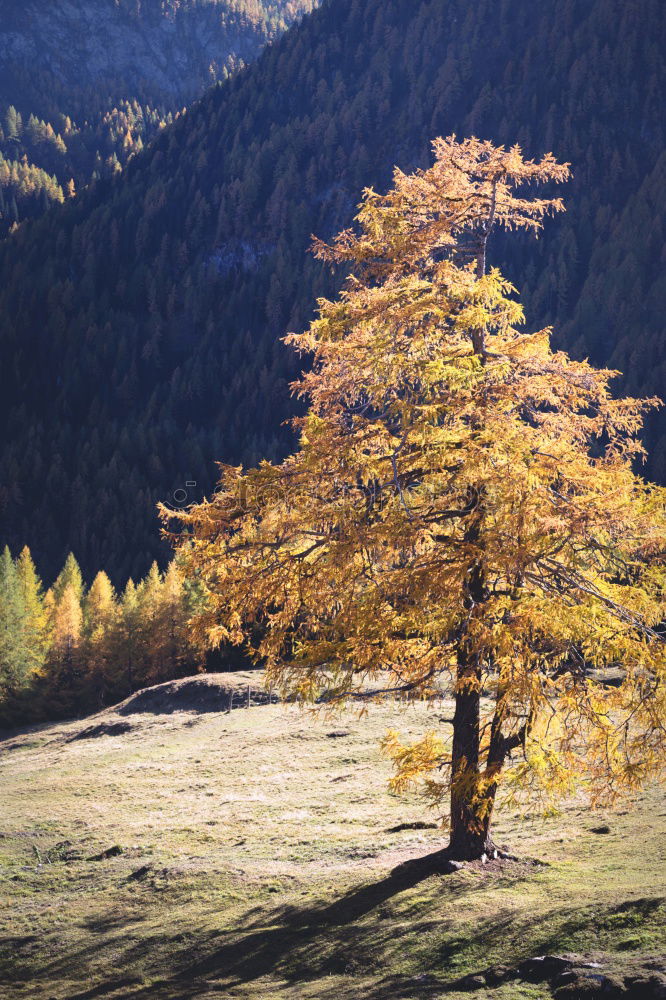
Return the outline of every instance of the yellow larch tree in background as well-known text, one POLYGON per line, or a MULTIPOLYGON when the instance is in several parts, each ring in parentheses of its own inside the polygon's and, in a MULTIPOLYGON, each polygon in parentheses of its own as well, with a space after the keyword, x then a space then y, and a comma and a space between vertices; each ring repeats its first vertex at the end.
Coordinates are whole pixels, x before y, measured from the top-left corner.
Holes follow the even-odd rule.
POLYGON ((115 639, 119 626, 119 609, 116 595, 108 575, 101 570, 95 577, 83 601, 83 657, 85 664, 85 677, 83 683, 87 702, 100 708, 109 703, 110 694, 114 692, 116 667, 114 663, 115 639))

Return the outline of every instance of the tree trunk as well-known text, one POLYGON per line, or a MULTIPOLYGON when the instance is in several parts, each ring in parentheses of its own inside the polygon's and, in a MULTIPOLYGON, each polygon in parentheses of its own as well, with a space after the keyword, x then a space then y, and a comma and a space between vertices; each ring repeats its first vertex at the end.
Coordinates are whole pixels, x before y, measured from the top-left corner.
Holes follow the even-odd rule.
POLYGON ((452 765, 450 808, 451 816, 451 832, 447 855, 454 860, 477 860, 484 854, 490 855, 494 849, 490 834, 490 824, 494 799, 494 788, 484 795, 479 787, 481 671, 472 661, 464 644, 459 651, 457 685, 453 726, 452 765))
MULTIPOLYGON (((453 860, 474 860, 494 850, 490 836, 490 824, 496 789, 495 783, 489 788, 485 787, 480 770, 482 665, 480 657, 468 637, 461 637, 458 648, 451 770, 451 834, 448 852, 453 860)), ((466 580, 465 604, 471 615, 478 614, 488 599, 483 563, 478 558, 470 567, 466 580)), ((478 545, 483 514, 483 491, 477 491, 476 515, 465 531, 465 542, 478 545)))
POLYGON ((459 820, 456 825, 453 820, 454 814, 452 810, 452 824, 450 841, 446 853, 447 858, 458 861, 469 861, 478 860, 485 856, 490 858, 495 854, 496 849, 491 838, 489 816, 480 828, 464 825, 464 820, 459 820))

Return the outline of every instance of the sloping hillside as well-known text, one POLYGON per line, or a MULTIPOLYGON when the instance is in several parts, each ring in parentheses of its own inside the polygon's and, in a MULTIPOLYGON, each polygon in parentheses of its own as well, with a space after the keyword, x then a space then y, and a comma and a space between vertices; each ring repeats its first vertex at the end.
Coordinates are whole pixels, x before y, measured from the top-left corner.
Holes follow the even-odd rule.
POLYGON ((562 816, 545 820, 511 811, 500 820, 498 837, 525 860, 471 864, 450 875, 433 874, 426 861, 403 867, 441 847, 443 835, 419 802, 387 794, 388 764, 379 757, 377 741, 390 724, 416 734, 450 708, 444 703, 431 711, 420 705, 401 712, 391 705, 373 708, 369 716, 312 717, 295 708, 272 705, 221 713, 186 711, 116 714, 32 731, 0 743, 3 816, 0 845, 1 996, 63 1000, 223 997, 335 1000, 459 997, 510 1000, 586 996, 657 998, 665 985, 664 799, 651 790, 619 815, 591 814, 583 802, 570 802, 562 816), (557 984, 579 983, 579 992, 557 992, 557 984), (529 960, 545 954, 560 956, 546 964, 529 960))
MULTIPOLYGON (((0 250, 0 415, 6 434, 0 457, 1 540, 16 548, 28 542, 45 577, 53 573, 71 547, 89 575, 103 564, 118 582, 143 573, 153 556, 162 554, 154 511, 156 499, 194 499, 215 482, 215 460, 251 462, 283 453, 292 442, 282 422, 293 410, 287 387, 301 365, 278 342, 284 331, 305 324, 317 295, 332 290, 337 280, 307 257, 310 234, 328 235, 349 222, 364 184, 385 185, 394 162, 407 169, 428 160, 430 138, 454 131, 522 145, 531 156, 549 149, 574 165, 566 218, 549 223, 541 241, 496 241, 491 255, 523 289, 530 325, 556 323, 558 341, 598 360, 625 360, 632 388, 665 383, 658 248, 663 244, 664 206, 659 161, 664 145, 663 104, 665 24, 659 0, 634 5, 618 0, 503 0, 450 0, 330 0, 227 84, 210 93, 113 181, 102 181, 84 197, 19 230, 0 250)), ((651 425, 649 474, 666 477, 664 416, 651 425)))
POLYGON ((313 8, 315 0, 57 0, 47 4, 33 0, 4 0, 0 25, 0 239, 22 221, 40 215, 53 201, 61 203, 94 179, 120 171, 122 166, 207 87, 237 71, 299 16, 313 8))
POLYGON ((66 104, 70 113, 77 116, 103 97, 115 100, 132 95, 182 106, 239 62, 253 59, 265 42, 272 39, 298 16, 314 6, 313 0, 135 0, 54 0, 46 5, 38 0, 4 0, 0 36, 0 105, 14 104, 21 112, 29 108, 42 115, 64 110, 55 104, 56 98, 66 104))

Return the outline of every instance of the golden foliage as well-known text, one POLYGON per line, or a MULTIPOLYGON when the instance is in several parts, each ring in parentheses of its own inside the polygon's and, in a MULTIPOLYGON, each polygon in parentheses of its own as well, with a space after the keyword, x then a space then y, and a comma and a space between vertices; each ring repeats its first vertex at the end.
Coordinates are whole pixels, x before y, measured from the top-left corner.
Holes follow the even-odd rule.
MULTIPOLYGON (((396 170, 393 187, 385 197, 366 190, 354 228, 328 245, 315 241, 315 253, 326 261, 351 267, 352 273, 337 301, 319 300, 319 316, 305 333, 286 338, 298 351, 313 353, 313 364, 294 390, 309 400, 309 410, 299 421, 300 449, 278 466, 265 463, 254 469, 223 467, 218 494, 182 514, 182 562, 208 593, 210 604, 196 626, 211 641, 252 642, 273 686, 304 700, 342 701, 383 671, 391 678, 382 688, 428 699, 441 683, 482 694, 476 763, 454 777, 479 815, 490 808, 500 779, 512 796, 522 788, 550 800, 584 780, 598 798, 634 788, 666 760, 664 673, 664 560, 666 492, 635 475, 643 416, 657 400, 614 399, 609 385, 614 374, 551 349, 548 330, 524 334, 522 309, 499 270, 485 268, 486 241, 494 225, 538 231, 546 214, 562 210, 561 200, 516 195, 521 185, 565 180, 570 172, 549 154, 537 162, 524 160, 519 149, 452 137, 435 141, 435 166, 408 176, 396 170), (622 683, 611 687, 602 676, 610 668, 622 671, 622 683), (460 671, 461 648, 473 670, 460 671)), ((451 787, 448 747, 433 735, 407 748, 392 733, 385 746, 398 767, 393 788, 438 770, 426 789, 438 801, 451 787)))

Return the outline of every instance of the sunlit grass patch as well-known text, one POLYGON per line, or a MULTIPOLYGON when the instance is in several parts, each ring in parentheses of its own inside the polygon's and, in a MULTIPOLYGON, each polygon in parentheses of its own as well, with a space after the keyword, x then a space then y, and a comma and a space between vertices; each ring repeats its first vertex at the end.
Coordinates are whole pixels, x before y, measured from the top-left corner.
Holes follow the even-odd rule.
MULTIPOLYGON (((204 716, 192 727, 190 715, 134 716, 132 733, 66 743, 79 724, 51 727, 38 747, 29 735, 0 757, 4 807, 0 841, 0 922, 4 940, 2 998, 82 998, 93 988, 104 998, 183 998, 200 996, 333 1000, 436 997, 459 976, 550 951, 598 954, 620 967, 664 948, 666 922, 663 880, 665 815, 660 791, 651 788, 624 814, 591 814, 582 802, 571 802, 560 817, 526 820, 514 812, 498 818, 497 839, 522 857, 542 859, 546 864, 472 865, 451 876, 432 875, 410 883, 390 874, 403 862, 439 849, 446 840, 439 828, 390 830, 434 819, 413 796, 399 797, 388 793, 389 764, 379 754, 378 740, 390 724, 417 735, 433 721, 424 705, 404 712, 385 704, 362 720, 351 714, 334 723, 280 705, 204 716), (334 727, 349 734, 333 739, 327 735, 334 727), (606 824, 608 834, 591 832, 606 824)), ((485 991, 496 999, 550 997, 546 987, 517 982, 485 991)))

